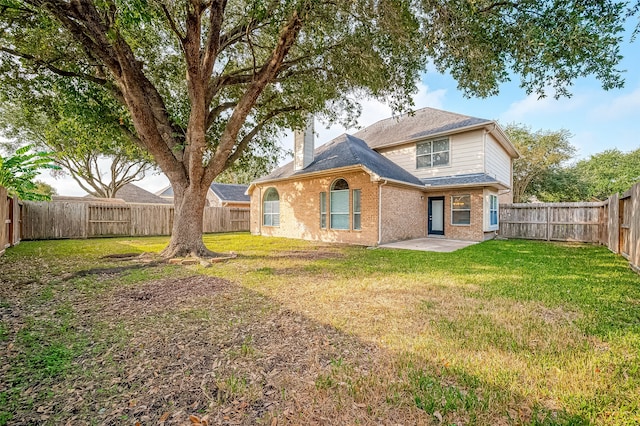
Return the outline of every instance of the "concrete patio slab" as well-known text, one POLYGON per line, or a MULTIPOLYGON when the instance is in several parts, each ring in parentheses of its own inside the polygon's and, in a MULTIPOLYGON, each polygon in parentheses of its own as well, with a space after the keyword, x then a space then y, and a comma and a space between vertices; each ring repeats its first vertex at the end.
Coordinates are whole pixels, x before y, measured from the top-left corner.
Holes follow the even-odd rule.
POLYGON ((443 252, 452 252, 477 243, 478 242, 445 239, 439 238, 421 238, 417 239, 402 241, 391 243, 383 244, 378 247, 382 248, 403 249, 420 251, 443 252))

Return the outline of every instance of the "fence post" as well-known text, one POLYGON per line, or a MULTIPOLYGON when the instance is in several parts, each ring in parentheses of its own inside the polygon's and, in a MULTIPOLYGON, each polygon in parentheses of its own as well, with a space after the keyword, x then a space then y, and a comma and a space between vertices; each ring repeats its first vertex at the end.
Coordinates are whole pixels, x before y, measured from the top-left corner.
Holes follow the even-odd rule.
POLYGON ((546 240, 549 241, 550 241, 550 235, 551 237, 550 230, 551 226, 550 221, 550 211, 551 207, 549 206, 547 206, 546 211, 546 223, 547 221, 546 228, 546 240))

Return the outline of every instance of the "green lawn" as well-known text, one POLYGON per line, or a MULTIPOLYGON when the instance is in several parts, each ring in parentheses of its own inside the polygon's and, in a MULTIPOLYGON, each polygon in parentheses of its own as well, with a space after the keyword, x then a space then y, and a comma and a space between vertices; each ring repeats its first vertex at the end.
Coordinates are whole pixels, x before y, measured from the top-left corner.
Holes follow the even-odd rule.
POLYGON ((206 235, 207 246, 218 252, 237 251, 238 258, 206 268, 103 258, 110 254, 160 252, 167 238, 139 238, 24 242, 0 257, 0 424, 119 424, 185 424, 191 415, 214 424, 491 424, 570 425, 593 424, 640 424, 640 277, 630 270, 625 260, 597 246, 526 241, 490 241, 450 253, 412 252, 321 244, 240 234, 206 235))

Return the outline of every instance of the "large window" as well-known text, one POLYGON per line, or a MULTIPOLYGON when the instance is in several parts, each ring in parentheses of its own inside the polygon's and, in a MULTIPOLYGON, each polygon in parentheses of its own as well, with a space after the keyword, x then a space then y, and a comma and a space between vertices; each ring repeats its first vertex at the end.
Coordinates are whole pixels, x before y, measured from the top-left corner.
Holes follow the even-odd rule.
POLYGON ((330 194, 330 225, 331 229, 338 229, 345 230, 349 229, 349 187, 347 182, 343 179, 338 179, 332 184, 330 194))
POLYGON ((489 195, 489 200, 490 204, 489 209, 489 222, 490 226, 495 227, 499 226, 498 225, 498 196, 496 195, 489 195))
POLYGON ((320 195, 320 228, 325 229, 327 226, 327 201, 326 192, 321 192, 320 195))
POLYGON ((355 189, 352 191, 353 197, 353 204, 352 221, 354 230, 361 230, 361 192, 359 189, 355 189))
POLYGON ((264 193, 263 204, 263 226, 272 226, 276 227, 280 225, 279 194, 275 188, 270 188, 264 193))
POLYGON ((471 199, 470 195, 455 195, 451 197, 451 223, 454 225, 470 225, 471 209, 471 199))
POLYGON ((416 144, 416 168, 429 168, 441 166, 449 166, 450 155, 449 140, 448 138, 435 140, 416 144))

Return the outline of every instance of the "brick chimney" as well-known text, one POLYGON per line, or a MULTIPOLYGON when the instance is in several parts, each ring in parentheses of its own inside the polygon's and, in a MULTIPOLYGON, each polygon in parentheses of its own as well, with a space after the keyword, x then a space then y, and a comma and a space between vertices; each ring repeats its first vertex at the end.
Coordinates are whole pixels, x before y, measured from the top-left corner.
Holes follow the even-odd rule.
POLYGON ((307 121, 306 128, 303 130, 294 130, 294 170, 298 171, 303 169, 313 162, 314 156, 314 117, 310 116, 307 121))

